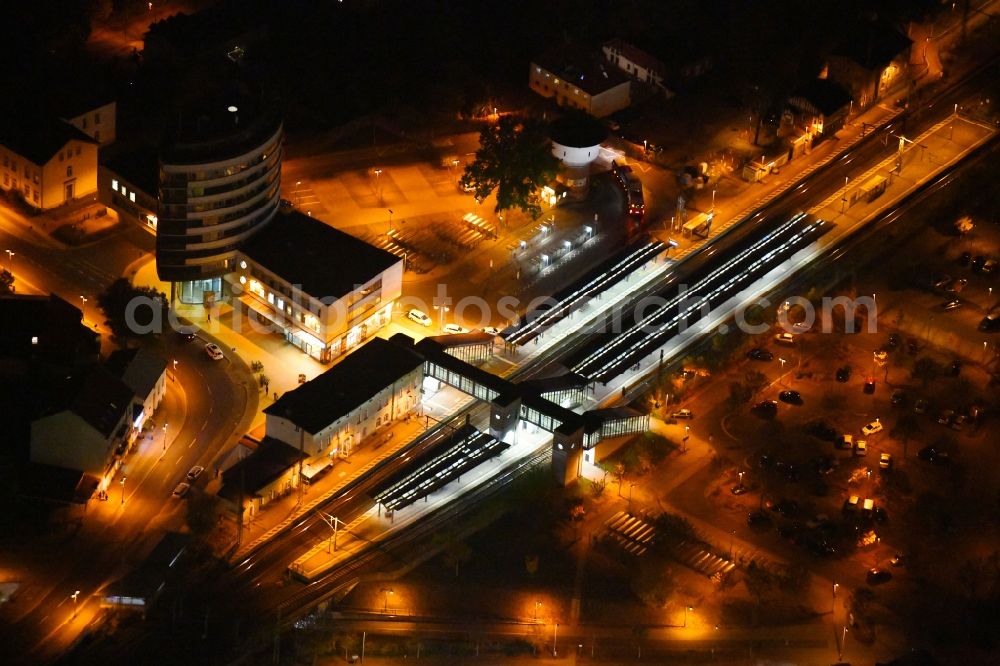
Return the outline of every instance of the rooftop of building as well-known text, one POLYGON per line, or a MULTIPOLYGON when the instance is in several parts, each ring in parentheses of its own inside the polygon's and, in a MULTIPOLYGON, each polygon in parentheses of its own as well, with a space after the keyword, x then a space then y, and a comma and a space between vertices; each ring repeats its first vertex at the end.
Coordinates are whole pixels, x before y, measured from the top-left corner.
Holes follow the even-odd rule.
POLYGON ((100 483, 97 477, 75 470, 37 463, 30 463, 18 477, 17 492, 21 497, 63 504, 83 504, 92 498, 100 483))
POLYGON ((374 338, 352 352, 337 364, 319 376, 282 395, 278 401, 264 409, 265 414, 284 418, 311 433, 316 433, 349 413, 400 378, 420 367, 425 359, 412 349, 378 338, 374 338))
POLYGON ((624 57, 636 65, 652 71, 657 72, 662 76, 665 72, 665 66, 662 61, 649 53, 627 41, 619 38, 615 38, 605 43, 604 46, 617 51, 624 57))
POLYGON ((545 52, 533 60, 536 65, 565 81, 574 85, 589 95, 597 95, 629 81, 628 77, 617 68, 606 61, 601 54, 579 46, 564 46, 545 52))
POLYGON ((37 358, 57 363, 63 362, 71 364, 83 357, 95 356, 99 351, 98 342, 99 334, 84 325, 80 309, 55 295, 0 295, 0 348, 0 358, 15 358, 25 360, 37 358))
POLYGON ((166 370, 167 361, 157 354, 144 348, 117 349, 109 357, 105 364, 108 370, 130 388, 135 396, 144 399, 150 394, 166 370))
POLYGON ((549 135, 553 142, 563 146, 581 148, 599 146, 608 136, 608 128, 599 120, 583 112, 569 113, 551 123, 549 130, 549 135))
POLYGON ((157 197, 159 182, 159 152, 155 147, 145 146, 126 152, 120 153, 105 160, 104 164, 110 171, 151 197, 157 197))
POLYGON ((13 113, 0 118, 0 144, 38 166, 44 166, 71 140, 96 145, 97 141, 67 122, 53 116, 23 113, 13 113))
POLYGON ((833 55, 847 58, 870 71, 876 71, 885 68, 888 64, 912 45, 912 40, 891 24, 877 18, 859 20, 847 38, 834 49, 833 55))
POLYGON ((241 251, 255 262, 315 298, 340 298, 370 281, 402 259, 339 230, 324 222, 290 208, 283 207, 277 216, 244 244, 241 251))
POLYGON ((77 386, 76 394, 69 404, 69 410, 76 414, 106 438, 115 434, 115 429, 131 405, 133 397, 133 391, 104 367, 97 366, 84 376, 77 386))
POLYGON ((217 495, 231 501, 238 502, 241 495, 245 498, 251 498, 261 489, 272 483, 286 472, 294 464, 309 457, 297 448, 272 437, 265 437, 259 443, 256 449, 249 455, 230 467, 222 476, 222 487, 217 495))
POLYGON ((825 115, 830 115, 849 105, 852 99, 848 91, 832 80, 816 78, 796 88, 789 97, 789 101, 799 98, 803 99, 825 115))
POLYGON ((212 89, 187 102, 177 111, 172 123, 164 134, 160 156, 161 163, 171 165, 195 165, 226 160, 246 153, 263 144, 282 127, 280 107, 273 98, 269 97, 254 84, 232 78, 221 78, 208 84, 212 89))

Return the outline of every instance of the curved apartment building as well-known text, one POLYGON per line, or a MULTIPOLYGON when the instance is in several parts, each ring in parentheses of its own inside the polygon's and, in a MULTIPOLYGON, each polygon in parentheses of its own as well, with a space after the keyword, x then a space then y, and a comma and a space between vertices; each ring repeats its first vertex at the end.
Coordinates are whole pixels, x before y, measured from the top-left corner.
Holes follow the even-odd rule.
POLYGON ((160 279, 174 283, 174 296, 185 302, 203 303, 220 296, 223 275, 233 270, 238 246, 272 220, 279 207, 283 127, 276 109, 238 100, 228 104, 220 103, 178 125, 160 153, 156 250, 157 270, 160 279))

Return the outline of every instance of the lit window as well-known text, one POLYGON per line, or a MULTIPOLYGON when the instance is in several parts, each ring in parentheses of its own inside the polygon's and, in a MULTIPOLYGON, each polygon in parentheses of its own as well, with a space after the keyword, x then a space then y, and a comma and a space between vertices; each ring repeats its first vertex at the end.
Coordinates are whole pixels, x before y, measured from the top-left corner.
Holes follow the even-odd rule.
POLYGON ((272 292, 268 292, 267 297, 268 302, 273 305, 274 303, 274 295, 272 292))
POLYGON ((112 189, 117 192, 119 188, 119 184, 117 179, 112 179, 111 183, 112 189))
POLYGON ((126 196, 128 191, 126 187, 123 185, 120 190, 122 195, 125 196, 126 196))
POLYGON ((134 191, 129 194, 129 198, 131 202, 135 202, 136 200, 135 192, 134 191))
POLYGON ((240 264, 240 268, 245 270, 247 268, 247 264, 245 260, 241 260, 239 266, 240 264))
POLYGON ((245 285, 247 281, 246 277, 245 276, 241 276, 240 275, 239 280, 240 283, 245 285))
POLYGON ((39 342, 39 340, 37 336, 32 336, 31 340, 31 344, 33 345, 37 345, 39 342))

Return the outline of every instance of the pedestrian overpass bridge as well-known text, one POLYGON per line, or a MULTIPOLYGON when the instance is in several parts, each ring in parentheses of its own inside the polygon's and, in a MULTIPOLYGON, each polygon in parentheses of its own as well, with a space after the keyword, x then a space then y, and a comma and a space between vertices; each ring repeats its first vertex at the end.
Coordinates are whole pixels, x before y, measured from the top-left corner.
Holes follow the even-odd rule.
MULTIPOLYGON (((424 359, 424 374, 490 405, 490 434, 498 440, 530 424, 553 434, 553 470, 560 483, 567 483, 578 477, 584 460, 594 464, 597 446, 602 440, 648 431, 650 416, 628 408, 599 409, 579 413, 570 409, 581 405, 588 389, 586 378, 572 373, 558 377, 514 383, 484 370, 459 357, 467 354, 463 351, 453 352, 446 337, 425 338, 417 343, 404 334, 396 334, 389 341, 415 349, 424 359)), ((467 348, 464 342, 456 350, 467 348)))

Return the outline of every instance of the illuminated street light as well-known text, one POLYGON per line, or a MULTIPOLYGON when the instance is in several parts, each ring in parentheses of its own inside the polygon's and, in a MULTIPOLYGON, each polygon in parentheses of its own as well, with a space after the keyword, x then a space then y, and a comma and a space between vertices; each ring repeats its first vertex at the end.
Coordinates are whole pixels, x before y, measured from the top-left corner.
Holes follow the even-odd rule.
POLYGON ((85 307, 88 300, 85 296, 81 295, 80 294, 80 299, 82 303, 81 312, 83 320, 87 319, 86 318, 86 314, 85 307))
POLYGON ((846 212, 847 195, 849 180, 849 176, 845 175, 844 180, 845 180, 844 191, 842 198, 842 214, 846 212))
POLYGON ((81 592, 80 590, 76 590, 71 596, 74 604, 73 613, 73 619, 77 618, 78 603, 78 598, 81 592))
POLYGON ((689 612, 693 613, 695 609, 694 608, 694 607, 689 605, 685 605, 684 622, 683 626, 686 628, 687 625, 688 615, 689 612))
POLYGON ((537 624, 538 618, 538 608, 543 604, 539 601, 534 602, 534 620, 537 624))
POLYGON ((442 331, 444 326, 443 320, 444 320, 445 313, 451 309, 447 306, 441 305, 434 305, 434 309, 438 311, 439 315, 439 327, 442 331))
POLYGON ((393 588, 383 588, 381 590, 384 594, 384 607, 383 612, 387 614, 388 600, 388 596, 394 593, 393 588))
POLYGON ((164 423, 162 428, 163 434, 163 440, 162 444, 164 454, 166 451, 167 433, 168 427, 168 423, 164 423))
POLYGON ((125 501, 125 486, 126 478, 127 477, 123 476, 120 482, 122 490, 121 501, 121 505, 124 505, 125 501))
POLYGON ((13 268, 12 259, 16 254, 16 253, 9 249, 7 249, 6 252, 8 256, 8 271, 12 271, 13 268))

